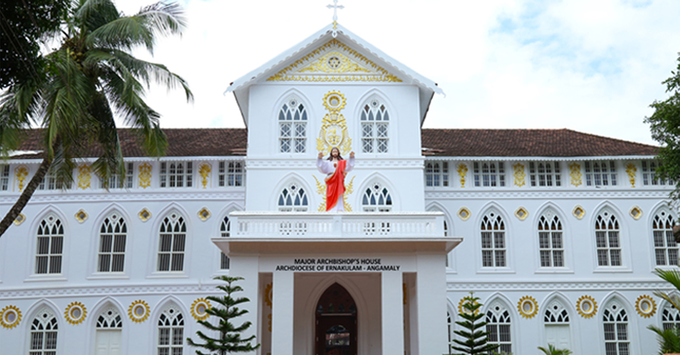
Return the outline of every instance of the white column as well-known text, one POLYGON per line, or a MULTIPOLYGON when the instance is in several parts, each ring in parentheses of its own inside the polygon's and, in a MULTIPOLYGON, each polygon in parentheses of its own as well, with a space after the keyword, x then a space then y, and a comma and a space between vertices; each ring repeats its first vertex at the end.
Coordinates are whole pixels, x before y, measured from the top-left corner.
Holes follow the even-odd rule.
POLYGON ((294 301, 294 272, 273 272, 273 288, 272 329, 272 355, 293 355, 294 301))
MULTIPOLYGON (((246 256, 238 255, 230 255, 230 271, 229 276, 236 277, 241 277, 245 279, 234 283, 242 287, 243 292, 239 292, 234 295, 236 297, 246 297, 251 301, 238 306, 239 308, 246 309, 249 312, 238 318, 239 323, 249 321, 253 324, 242 334, 242 338, 247 338, 255 334, 257 340, 259 337, 260 326, 259 305, 261 301, 259 289, 259 262, 258 255, 250 255, 246 256)), ((253 342, 254 346, 257 342, 253 342)))
POLYGON ((419 254, 417 257, 417 268, 416 283, 417 301, 418 355, 444 354, 448 352, 447 345, 448 340, 446 318, 446 278, 445 267, 443 263, 443 254, 419 254))
POLYGON ((404 354, 404 329, 403 306, 403 290, 402 286, 403 282, 402 272, 384 272, 381 274, 382 322, 382 355, 397 354, 404 354))

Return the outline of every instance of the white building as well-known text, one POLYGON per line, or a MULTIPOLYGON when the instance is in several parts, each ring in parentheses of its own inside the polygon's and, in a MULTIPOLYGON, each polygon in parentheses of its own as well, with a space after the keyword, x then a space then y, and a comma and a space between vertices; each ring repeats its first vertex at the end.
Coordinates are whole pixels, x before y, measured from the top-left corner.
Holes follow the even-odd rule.
MULTIPOLYGON (((74 172, 74 186, 61 190, 50 175, 0 242, 0 349, 8 354, 193 354, 184 338, 194 337, 216 283, 212 278, 224 274, 242 276, 252 332, 262 345, 258 354, 448 354, 448 345, 460 300, 472 290, 482 301, 494 342, 513 354, 532 354, 549 342, 578 354, 644 355, 656 352, 656 340, 647 325, 668 326, 680 323, 680 313, 652 295, 652 290, 669 288, 652 274, 653 268, 677 265, 678 251, 670 229, 677 217, 664 201, 673 185, 654 178, 655 147, 566 130, 420 130, 433 95, 442 92, 436 85, 337 24, 329 26, 230 85, 248 129, 166 129, 170 146, 166 157, 156 159, 144 156, 130 131, 120 131, 128 172, 122 188, 104 189, 85 158, 74 172), (356 167, 346 178, 345 213, 318 212, 325 207, 323 177, 316 169, 316 154, 339 145, 343 155, 356 151, 356 167)), ((0 168, 0 204, 6 212, 40 164, 39 131, 34 131, 24 147, 26 154, 13 157, 0 168)))

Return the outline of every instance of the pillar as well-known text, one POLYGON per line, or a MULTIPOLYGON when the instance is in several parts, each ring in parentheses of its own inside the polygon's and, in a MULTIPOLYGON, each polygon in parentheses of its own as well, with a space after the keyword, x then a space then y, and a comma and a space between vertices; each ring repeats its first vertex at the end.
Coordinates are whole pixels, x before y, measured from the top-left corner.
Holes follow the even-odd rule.
POLYGON ((283 271, 273 273, 273 291, 272 300, 273 304, 272 313, 272 355, 292 355, 293 351, 294 307, 294 272, 283 271))

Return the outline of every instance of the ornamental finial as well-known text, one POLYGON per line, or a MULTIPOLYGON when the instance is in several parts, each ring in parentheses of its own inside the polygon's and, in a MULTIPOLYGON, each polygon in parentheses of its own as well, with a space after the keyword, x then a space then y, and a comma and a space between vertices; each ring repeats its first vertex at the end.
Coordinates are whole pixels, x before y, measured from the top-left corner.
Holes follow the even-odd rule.
POLYGON ((337 24, 338 26, 337 17, 337 11, 338 9, 342 9, 345 7, 342 5, 338 5, 338 0, 333 0, 333 4, 331 4, 327 5, 327 8, 331 9, 332 7, 334 11, 333 18, 333 29, 332 36, 335 38, 337 35, 337 24))

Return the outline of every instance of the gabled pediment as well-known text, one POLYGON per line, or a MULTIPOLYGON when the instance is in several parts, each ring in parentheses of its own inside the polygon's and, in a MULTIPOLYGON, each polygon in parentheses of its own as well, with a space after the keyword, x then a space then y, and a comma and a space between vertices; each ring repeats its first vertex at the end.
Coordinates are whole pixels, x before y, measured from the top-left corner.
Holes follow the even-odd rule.
POLYGON ((266 81, 297 81, 320 82, 361 81, 382 82, 402 82, 402 80, 338 40, 334 38, 270 77, 266 81))

